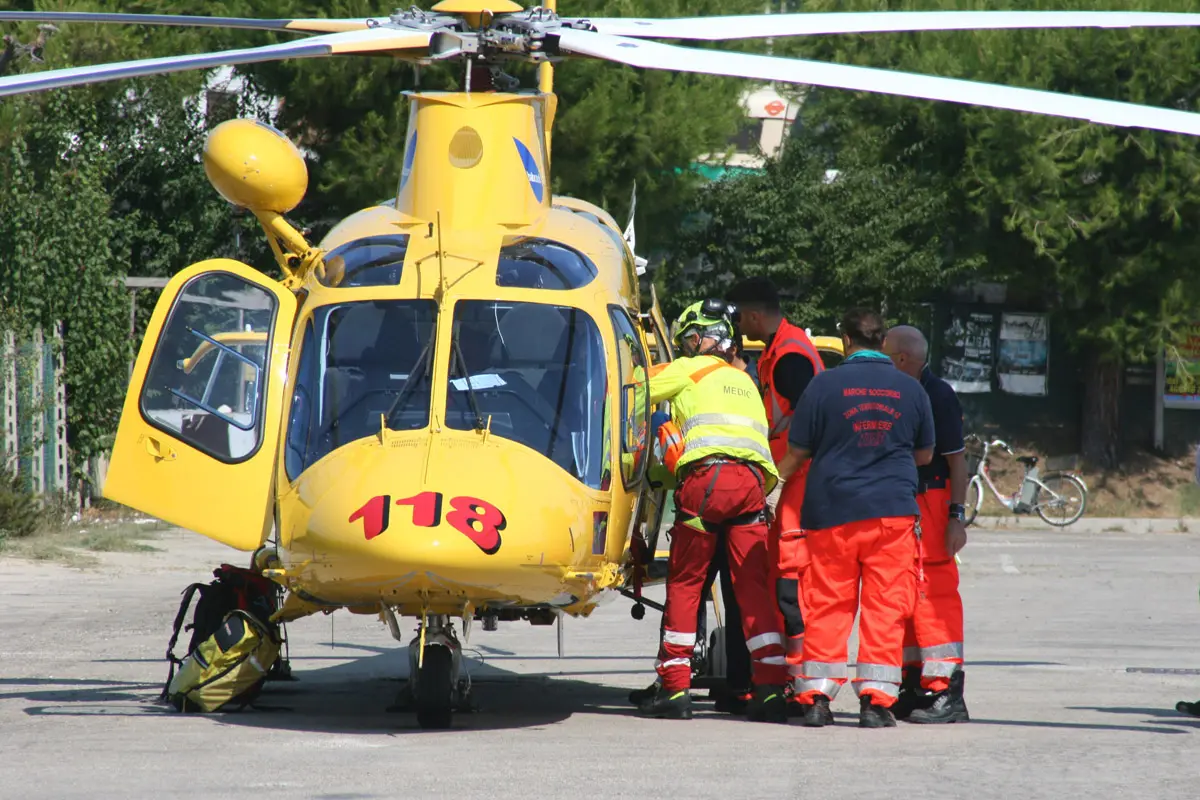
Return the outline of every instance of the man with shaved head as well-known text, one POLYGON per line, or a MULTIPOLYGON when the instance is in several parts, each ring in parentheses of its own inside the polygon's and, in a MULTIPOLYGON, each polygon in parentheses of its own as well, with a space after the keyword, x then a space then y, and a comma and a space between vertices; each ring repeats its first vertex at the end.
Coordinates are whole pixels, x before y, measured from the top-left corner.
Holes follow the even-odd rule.
POLYGON ((896 717, 918 723, 943 723, 966 722, 969 718, 963 695, 963 612, 955 554, 965 545, 964 504, 968 477, 965 461, 961 406, 952 387, 932 373, 928 365, 928 342, 920 330, 911 326, 898 326, 888 330, 883 349, 899 370, 920 381, 930 400, 936 433, 935 454, 931 462, 918 468, 918 490, 925 583, 920 586, 913 616, 906 622, 903 677, 900 698, 892 709, 896 717))

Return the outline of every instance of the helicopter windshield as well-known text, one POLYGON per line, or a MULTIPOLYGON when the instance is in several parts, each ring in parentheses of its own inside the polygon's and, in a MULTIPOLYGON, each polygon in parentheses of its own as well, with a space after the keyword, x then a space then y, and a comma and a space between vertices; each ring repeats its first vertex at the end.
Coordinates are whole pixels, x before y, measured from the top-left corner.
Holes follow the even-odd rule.
POLYGON ((520 443, 546 456, 590 488, 608 488, 609 473, 604 445, 609 434, 607 408, 607 376, 602 339, 594 321, 581 309, 526 302, 472 300, 458 302, 455 309, 446 416, 447 427, 463 430, 489 426, 492 434, 520 443))
POLYGON ((409 239, 408 234, 390 234, 362 238, 348 242, 330 251, 323 259, 324 268, 317 272, 318 278, 323 285, 343 288, 371 286, 397 285, 400 279, 409 239))
POLYGON ((599 274, 596 266, 588 257, 576 250, 565 245, 545 239, 520 237, 507 237, 502 244, 498 262, 496 285, 506 287, 556 290, 567 290, 580 288, 591 282, 599 274))
POLYGON ((285 466, 289 479, 294 479, 316 461, 344 444, 378 433, 383 415, 392 430, 424 429, 429 420, 432 355, 437 313, 435 303, 427 299, 349 302, 319 307, 306 325, 301 346, 301 360, 293 396, 286 446, 285 466))

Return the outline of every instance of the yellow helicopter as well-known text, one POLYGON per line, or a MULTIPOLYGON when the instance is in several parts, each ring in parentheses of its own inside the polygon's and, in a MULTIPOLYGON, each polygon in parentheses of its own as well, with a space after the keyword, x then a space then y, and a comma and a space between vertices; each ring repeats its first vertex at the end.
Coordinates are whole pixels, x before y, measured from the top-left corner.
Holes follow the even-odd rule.
POLYGON ((588 57, 641 67, 888 93, 1193 134, 1200 134, 1200 114, 1074 96, 842 65, 662 44, 653 39, 700 41, 824 34, 984 28, 1198 26, 1200 15, 1104 12, 903 12, 765 15, 671 19, 560 18, 553 2, 527 11, 509 0, 443 0, 428 11, 414 9, 370 19, 282 20, 69 12, 0 12, 0 22, 114 23, 259 29, 313 35, 264 47, 37 72, 0 78, 0 96, 146 75, 295 58, 382 54, 419 64, 455 60, 465 63, 466 92, 411 92, 410 126, 398 156, 396 197, 347 217, 315 246, 285 220, 308 188, 304 157, 285 136, 262 123, 238 119, 215 127, 204 146, 204 169, 217 192, 260 219, 281 270, 281 281, 228 258, 198 262, 173 277, 159 298, 137 357, 104 488, 104 496, 241 550, 287 591, 279 620, 339 609, 381 615, 402 642, 397 616, 417 617, 419 634, 409 643, 411 691, 422 726, 445 726, 466 692, 454 619, 551 624, 560 614, 586 616, 615 589, 637 599, 640 553, 654 553, 665 498, 646 483, 650 410, 644 383, 648 367, 673 356, 657 299, 643 308, 633 236, 600 207, 550 192, 553 61, 588 57), (501 70, 508 61, 538 64, 538 87, 523 91, 501 70))

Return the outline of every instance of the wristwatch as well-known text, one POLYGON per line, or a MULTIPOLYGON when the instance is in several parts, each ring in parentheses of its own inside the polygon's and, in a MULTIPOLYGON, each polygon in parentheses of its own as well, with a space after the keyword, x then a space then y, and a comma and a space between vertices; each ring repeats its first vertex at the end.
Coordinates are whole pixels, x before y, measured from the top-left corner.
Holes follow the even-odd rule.
POLYGON ((961 521, 965 521, 965 505, 952 503, 949 506, 949 518, 961 521))

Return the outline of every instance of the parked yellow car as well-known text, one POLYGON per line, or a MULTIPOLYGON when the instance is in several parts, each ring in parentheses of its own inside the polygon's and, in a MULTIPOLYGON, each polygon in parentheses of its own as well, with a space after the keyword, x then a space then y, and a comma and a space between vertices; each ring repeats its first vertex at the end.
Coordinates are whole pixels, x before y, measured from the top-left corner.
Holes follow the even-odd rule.
MULTIPOLYGON (((820 354, 826 368, 834 367, 842 362, 844 356, 843 345, 840 337, 818 335, 814 336, 810 334, 813 343, 820 354)), ((763 342, 743 337, 743 348, 749 361, 756 362, 765 347, 763 342)))

